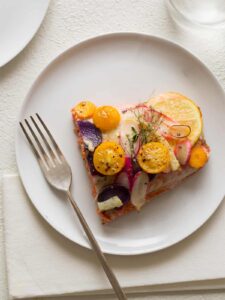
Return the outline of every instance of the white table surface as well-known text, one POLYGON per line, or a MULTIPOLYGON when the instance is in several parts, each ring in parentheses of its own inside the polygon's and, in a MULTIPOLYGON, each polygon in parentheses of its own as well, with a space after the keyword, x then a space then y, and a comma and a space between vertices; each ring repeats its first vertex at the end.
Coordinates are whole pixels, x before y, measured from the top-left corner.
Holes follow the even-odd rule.
MULTIPOLYGON (((163 0, 52 0, 48 12, 42 25, 37 34, 28 46, 12 61, 0 69, 0 169, 1 175, 4 173, 16 173, 16 166, 14 144, 14 133, 17 115, 21 105, 31 85, 39 73, 46 65, 50 61, 57 55, 69 47, 87 38, 101 34, 112 32, 128 31, 133 32, 138 32, 155 35, 167 38, 176 42, 184 46, 198 56, 201 60, 207 64, 219 80, 223 87, 225 87, 225 29, 209 30, 190 29, 182 27, 173 22, 169 15, 163 0)), ((160 294, 149 296, 132 296, 131 299, 138 299, 193 300, 225 299, 225 291, 202 291, 200 292, 195 292, 168 294, 160 294)), ((4 260, 1 208, 1 200, 0 203, 0 300, 7 300, 7 284, 4 260)))

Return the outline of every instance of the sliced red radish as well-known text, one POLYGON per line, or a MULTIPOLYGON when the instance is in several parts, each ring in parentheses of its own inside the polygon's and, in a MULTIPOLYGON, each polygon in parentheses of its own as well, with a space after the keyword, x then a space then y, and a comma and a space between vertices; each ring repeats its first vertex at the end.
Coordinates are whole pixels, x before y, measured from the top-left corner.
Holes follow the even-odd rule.
POLYGON ((145 109, 143 113, 143 117, 146 122, 151 122, 152 120, 152 112, 149 110, 145 109))
POLYGON ((144 205, 145 201, 146 194, 149 180, 148 174, 142 171, 140 171, 135 175, 134 179, 133 186, 131 194, 131 202, 137 209, 138 211, 144 205))
POLYGON ((129 180, 127 172, 123 171, 124 172, 119 173, 116 179, 116 184, 118 184, 118 185, 126 187, 129 191, 130 187, 130 180, 129 180))
POLYGON ((161 112, 160 112, 156 110, 151 107, 150 108, 153 113, 162 117, 162 119, 168 123, 174 123, 174 120, 169 117, 161 112))
POLYGON ((129 182, 129 186, 130 190, 132 188, 133 180, 133 169, 131 157, 125 157, 125 165, 123 171, 124 169, 124 171, 127 175, 127 177, 129 182))
MULTIPOLYGON (((143 117, 145 121, 150 123, 155 124, 155 128, 159 134, 165 137, 166 139, 171 140, 176 138, 176 135, 181 137, 180 131, 182 130, 178 127, 176 128, 173 126, 179 126, 179 124, 172 119, 166 115, 152 108, 151 106, 149 107, 145 105, 140 105, 136 107, 139 108, 143 109, 143 117), (171 128, 173 129, 171 132, 171 128)), ((185 136, 186 136, 190 133, 185 132, 185 136)), ((183 126, 182 129, 184 130, 183 126)))
POLYGON ((161 122, 158 129, 159 133, 165 137, 166 139, 170 140, 174 137, 171 136, 170 129, 171 127, 178 124, 178 123, 165 115, 162 114, 161 121, 161 122))
POLYGON ((192 145, 190 141, 191 140, 186 139, 186 140, 178 142, 176 145, 174 152, 176 156, 176 157, 181 165, 185 165, 188 161, 190 157, 191 149, 192 145))
POLYGON ((170 140, 175 139, 171 136, 170 131, 170 126, 172 126, 164 122, 162 122, 159 127, 157 131, 158 131, 159 134, 165 138, 165 139, 170 140))
POLYGON ((141 145, 141 140, 139 136, 135 144, 134 145, 134 156, 136 157, 140 149, 141 145))
MULTIPOLYGON (((142 110, 141 112, 148 118, 152 119, 153 115, 154 116, 159 118, 160 117, 167 122, 174 122, 171 118, 161 112, 160 112, 156 110, 151 106, 148 105, 144 103, 141 103, 133 107, 128 108, 123 111, 123 113, 127 113, 128 111, 133 112, 136 110, 142 110)), ((146 121, 148 121, 147 119, 146 121)))
POLYGON ((125 171, 129 173, 132 172, 132 162, 131 157, 126 156, 125 159, 125 166, 124 169, 127 170, 125 171))
POLYGON ((133 112, 137 110, 138 109, 143 109, 141 110, 149 109, 149 108, 146 104, 142 103, 141 103, 137 105, 132 107, 128 107, 122 111, 122 113, 133 112))
MULTIPOLYGON (((141 103, 134 107, 129 108, 125 111, 124 112, 126 113, 138 111, 139 113, 143 118, 145 122, 154 124, 154 126, 159 128, 155 128, 158 132, 166 138, 170 139, 174 139, 174 137, 169 133, 171 126, 175 125, 179 124, 178 123, 174 121, 169 117, 162 113, 154 109, 150 106, 148 106, 144 103, 141 103)), ((138 124, 137 120, 136 120, 131 117, 129 118, 123 122, 123 126, 121 129, 120 135, 121 139, 121 146, 126 149, 124 150, 129 153, 129 144, 127 140, 127 133, 129 136, 131 132, 132 134, 131 128, 134 127, 137 132, 139 131, 138 124)), ((139 149, 136 144, 135 146, 136 150, 139 149)))
MULTIPOLYGON (((190 126, 182 124, 180 124, 172 119, 166 115, 143 103, 142 103, 134 107, 126 109, 126 113, 138 110, 141 115, 142 115, 145 122, 153 124, 158 133, 169 141, 178 139, 183 138, 187 138, 191 132, 190 126)), ((138 123, 134 118, 129 118, 122 123, 124 123, 120 133, 120 137, 121 145, 125 150, 127 154, 131 155, 130 150, 130 144, 127 138, 127 135, 132 136, 132 126, 138 133, 138 123)), ((134 146, 134 151, 137 155, 137 153, 140 147, 138 139, 134 146)))

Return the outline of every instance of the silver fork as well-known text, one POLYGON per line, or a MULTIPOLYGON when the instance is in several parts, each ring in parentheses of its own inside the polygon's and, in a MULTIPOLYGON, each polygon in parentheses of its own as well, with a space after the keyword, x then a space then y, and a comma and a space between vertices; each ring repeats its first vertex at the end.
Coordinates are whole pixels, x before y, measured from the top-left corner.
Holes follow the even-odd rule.
POLYGON ((23 125, 20 121, 20 125, 36 157, 47 182, 56 189, 65 193, 77 216, 88 238, 90 243, 106 274, 119 300, 127 300, 126 296, 121 287, 115 275, 109 265, 101 249, 83 215, 75 201, 71 193, 70 188, 72 180, 72 174, 71 169, 64 156, 49 130, 38 114, 36 114, 36 117, 30 116, 31 126, 26 118, 24 121, 26 125, 23 125))

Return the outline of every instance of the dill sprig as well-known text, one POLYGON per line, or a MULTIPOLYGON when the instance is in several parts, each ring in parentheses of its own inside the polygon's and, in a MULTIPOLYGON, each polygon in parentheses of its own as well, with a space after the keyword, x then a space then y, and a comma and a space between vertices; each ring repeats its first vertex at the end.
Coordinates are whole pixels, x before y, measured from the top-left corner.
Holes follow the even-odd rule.
POLYGON ((132 139, 132 143, 136 143, 138 139, 139 135, 139 134, 136 129, 132 126, 131 129, 133 134, 132 139))
POLYGON ((163 121, 163 119, 160 113, 154 113, 154 109, 153 111, 150 107, 136 106, 132 111, 137 121, 138 127, 138 131, 135 127, 131 127, 131 134, 126 135, 128 142, 130 150, 131 157, 135 158, 135 146, 134 148, 135 143, 139 140, 141 145, 145 144, 149 142, 157 141, 158 137, 157 132, 160 126, 163 121), (150 121, 147 121, 147 120, 149 116, 150 121))
POLYGON ((156 133, 158 130, 163 120, 160 113, 154 113, 152 109, 147 107, 145 108, 138 108, 134 110, 134 114, 138 122, 139 132, 140 141, 142 145, 147 143, 150 142, 157 140, 157 136, 156 133), (151 113, 150 118, 151 121, 147 121, 144 115, 149 113, 150 115, 151 113))
POLYGON ((135 156, 134 146, 133 137, 129 137, 131 136, 128 134, 126 134, 126 135, 129 145, 131 158, 135 156))

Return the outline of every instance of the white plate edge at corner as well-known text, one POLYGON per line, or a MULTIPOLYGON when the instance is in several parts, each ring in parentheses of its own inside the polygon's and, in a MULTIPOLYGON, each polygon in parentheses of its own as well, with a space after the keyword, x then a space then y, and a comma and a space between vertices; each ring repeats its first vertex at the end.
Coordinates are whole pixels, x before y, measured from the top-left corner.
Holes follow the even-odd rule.
POLYGON ((43 9, 42 17, 41 17, 37 26, 33 32, 22 45, 18 49, 14 54, 1 63, 0 64, 0 68, 4 67, 6 65, 11 61, 27 47, 37 33, 40 28, 47 13, 49 6, 51 0, 45 0, 46 2, 46 6, 44 10, 43 9))

